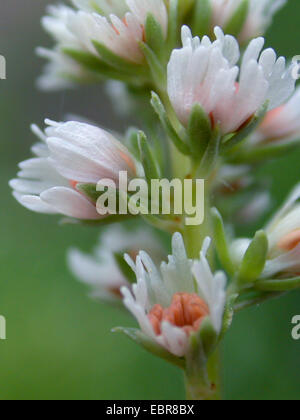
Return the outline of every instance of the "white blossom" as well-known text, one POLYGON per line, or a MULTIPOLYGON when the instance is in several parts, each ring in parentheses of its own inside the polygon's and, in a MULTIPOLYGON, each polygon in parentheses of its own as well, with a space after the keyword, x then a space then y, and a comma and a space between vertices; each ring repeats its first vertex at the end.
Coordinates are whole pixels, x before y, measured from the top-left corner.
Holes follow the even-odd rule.
POLYGON ((33 126, 33 130, 42 141, 34 146, 32 150, 36 157, 21 163, 18 178, 11 181, 9 185, 13 188, 15 198, 25 207, 36 212, 52 214, 61 214, 80 219, 97 219, 101 217, 97 212, 95 203, 76 189, 77 185, 81 183, 96 184, 102 179, 110 179, 118 186, 120 171, 126 171, 132 178, 136 173, 136 163, 126 148, 109 133, 93 125, 71 121, 64 123, 57 123, 46 119, 48 126, 44 132, 33 126))
POLYGON ((66 87, 66 83, 61 83, 56 79, 60 75, 78 76, 78 64, 73 60, 65 56, 65 49, 72 49, 78 51, 87 52, 99 57, 99 53, 93 42, 100 43, 120 57, 130 62, 141 63, 145 60, 139 45, 144 39, 144 26, 149 12, 153 15, 161 25, 163 33, 166 37, 168 26, 168 16, 166 7, 163 0, 120 0, 111 2, 102 0, 92 1, 77 0, 73 3, 80 9, 76 9, 62 5, 48 7, 48 15, 42 18, 42 24, 44 28, 52 37, 56 43, 53 54, 45 49, 38 49, 38 53, 50 60, 50 64, 47 66, 40 82, 40 87, 48 89, 52 86, 56 89, 62 87, 66 87))
POLYGON ((204 318, 209 316, 217 334, 221 331, 226 295, 225 289, 226 283, 226 276, 221 271, 213 275, 206 257, 210 242, 209 237, 205 240, 199 260, 191 260, 187 258, 182 236, 178 233, 173 236, 173 252, 167 263, 162 263, 159 270, 146 252, 140 252, 135 264, 128 255, 126 259, 136 274, 137 280, 131 291, 125 286, 121 290, 124 296, 124 304, 136 318, 142 331, 150 338, 173 354, 180 357, 184 356, 188 350, 189 340, 189 333, 199 329, 204 318))
POLYGON ((300 205, 299 201, 300 197, 300 185, 298 184, 292 192, 283 206, 276 214, 266 228, 266 232, 269 240, 269 249, 268 260, 262 277, 270 277, 276 274, 291 275, 298 275, 300 272, 300 205))
POLYGON ((287 142, 300 139, 300 88, 298 88, 290 100, 281 106, 276 108, 269 112, 267 114, 258 128, 249 140, 253 144, 260 144, 278 141, 287 142))
POLYGON ((213 125, 219 124, 223 134, 228 134, 236 131, 252 117, 267 100, 269 110, 276 108, 286 101, 294 91, 295 81, 292 75, 292 68, 286 68, 286 63, 283 57, 277 58, 274 49, 263 49, 264 43, 263 37, 252 40, 242 57, 240 57, 238 42, 234 37, 227 35, 225 36, 220 28, 215 28, 216 41, 212 42, 206 36, 201 40, 197 37, 193 38, 190 29, 184 25, 182 29, 182 38, 183 48, 173 50, 168 67, 168 91, 171 102, 178 117, 183 125, 187 125, 193 104, 200 104, 209 116, 213 125), (241 58, 240 66, 236 65, 241 58))
MULTIPOLYGON (((238 38, 243 42, 247 42, 252 38, 262 35, 271 23, 275 13, 286 4, 287 0, 250 0, 248 13, 244 24, 238 38)), ((215 26, 227 27, 226 26, 242 4, 243 0, 211 0, 212 11, 213 15, 212 19, 214 27, 215 26)))

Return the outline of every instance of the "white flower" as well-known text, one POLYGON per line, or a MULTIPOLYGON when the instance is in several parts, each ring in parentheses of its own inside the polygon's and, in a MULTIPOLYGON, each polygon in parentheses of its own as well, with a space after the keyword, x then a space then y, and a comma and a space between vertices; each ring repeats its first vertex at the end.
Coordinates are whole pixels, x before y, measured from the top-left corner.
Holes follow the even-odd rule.
POLYGON ((124 16, 127 11, 128 11, 128 7, 125 0, 72 0, 73 3, 78 9, 91 12, 97 12, 107 16, 111 14, 114 14, 120 17, 124 16))
POLYGON ((190 29, 185 26, 182 30, 183 49, 173 50, 168 67, 168 91, 171 102, 182 125, 187 125, 193 104, 200 104, 210 117, 213 124, 220 124, 221 130, 223 134, 235 132, 254 115, 265 102, 269 101, 269 110, 279 106, 287 100, 294 91, 295 81, 292 75, 292 69, 286 69, 284 57, 277 58, 273 48, 262 51, 265 39, 261 38, 254 39, 249 45, 242 58, 240 68, 236 65, 241 57, 237 41, 233 36, 224 35, 220 28, 215 28, 216 41, 212 43, 207 36, 200 41, 199 37, 193 38, 190 29))
POLYGON ((43 48, 37 48, 37 54, 41 57, 47 59, 49 62, 45 66, 43 75, 39 77, 37 84, 39 88, 46 91, 50 91, 71 88, 75 85, 75 81, 93 80, 93 76, 89 72, 84 70, 80 65, 70 58, 63 54, 58 50, 54 50, 43 48))
POLYGON ((295 187, 295 188, 281 209, 277 213, 267 227, 266 231, 269 241, 269 251, 268 260, 262 277, 270 277, 276 274, 282 273, 285 275, 299 275, 300 271, 300 206, 299 202, 300 196, 300 184, 295 187))
POLYGON ((135 265, 130 257, 126 256, 127 261, 136 274, 137 282, 132 288, 132 293, 126 286, 121 289, 124 296, 124 304, 136 318, 142 331, 150 338, 173 354, 179 357, 186 355, 189 343, 189 335, 194 331, 198 331, 204 318, 209 317, 217 334, 221 331, 226 295, 225 289, 226 283, 226 275, 220 271, 213 276, 206 257, 210 242, 209 237, 205 240, 199 260, 188 260, 182 237, 178 232, 173 237, 173 253, 169 258, 168 264, 163 262, 159 270, 148 255, 144 252, 140 252, 135 265))
POLYGON ((120 171, 127 171, 129 176, 134 176, 136 172, 135 162, 125 147, 109 133, 93 125, 75 122, 58 123, 46 120, 48 127, 43 134, 35 125, 32 129, 39 137, 42 142, 33 147, 33 153, 37 156, 20 164, 19 178, 12 180, 10 184, 14 191, 15 198, 24 206, 33 211, 51 214, 57 213, 80 219, 97 219, 102 217, 97 213, 95 204, 88 198, 76 189, 77 184, 82 183, 97 184, 102 178, 109 178, 118 186, 120 171))
POLYGON ((281 106, 276 108, 269 112, 267 114, 255 133, 252 136, 249 140, 253 144, 260 143, 264 143, 272 141, 288 141, 298 140, 300 137, 300 89, 299 87, 288 102, 281 106))
MULTIPOLYGON (((271 23, 274 14, 286 4, 287 0, 250 0, 249 9, 247 17, 243 27, 239 35, 239 39, 243 42, 249 41, 250 39, 263 34, 271 23)), ((213 23, 213 26, 218 26, 225 27, 229 22, 244 0, 211 0, 212 11, 213 15, 212 19, 213 23)))
MULTIPOLYGON (((299 201, 300 197, 300 184, 298 184, 292 192, 283 206, 276 214, 271 221, 265 228, 269 244, 269 248, 266 265, 261 278, 271 278, 279 275, 284 277, 289 276, 299 275, 300 271, 300 205, 299 201)), ((234 240, 230 248, 231 252, 231 256, 235 264, 239 265, 243 258, 252 240, 245 238, 234 240)))
MULTIPOLYGON (((144 59, 144 55, 140 49, 139 44, 144 38, 144 26, 148 13, 151 13, 161 25, 164 35, 167 36, 168 20, 167 10, 163 0, 126 0, 128 10, 125 14, 118 16, 114 13, 109 14, 109 16, 103 16, 98 13, 89 11, 89 2, 76 2, 77 6, 86 6, 81 10, 75 10, 69 7, 63 6, 51 6, 48 10, 49 15, 42 19, 42 24, 45 29, 54 39, 57 43, 56 50, 60 50, 62 54, 64 48, 71 48, 91 53, 98 56, 99 54, 93 43, 95 41, 104 45, 113 52, 126 60, 137 63, 141 63, 144 59)), ((110 2, 100 2, 105 6, 109 7, 110 2)), ((114 10, 114 5, 111 3, 110 7, 114 10)), ((120 9, 116 10, 119 14, 120 9)))
POLYGON ((68 264, 73 274, 82 282, 90 286, 92 290, 92 297, 108 300, 121 300, 121 294, 120 290, 122 286, 126 286, 130 288, 130 284, 120 269, 117 263, 114 255, 128 253, 134 260, 140 249, 145 249, 153 255, 156 255, 157 262, 164 256, 164 252, 158 243, 158 238, 156 238, 151 230, 145 229, 137 229, 133 231, 129 231, 119 226, 111 226, 99 239, 99 244, 95 249, 92 255, 87 254, 75 249, 71 249, 68 254, 68 264))

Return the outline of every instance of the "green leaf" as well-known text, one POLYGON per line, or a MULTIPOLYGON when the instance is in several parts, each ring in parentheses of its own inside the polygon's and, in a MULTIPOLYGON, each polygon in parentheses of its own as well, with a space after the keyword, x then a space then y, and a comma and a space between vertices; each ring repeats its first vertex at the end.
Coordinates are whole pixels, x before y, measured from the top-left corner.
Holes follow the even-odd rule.
POLYGON ((230 256, 230 253, 226 236, 223 220, 221 215, 216 208, 212 208, 211 213, 214 232, 214 241, 220 261, 227 272, 231 275, 235 275, 235 268, 230 256))
POLYGON ((224 33, 229 34, 235 36, 235 37, 239 35, 243 28, 249 13, 249 0, 243 0, 239 5, 231 18, 224 28, 224 33))
POLYGON ((145 77, 146 75, 144 66, 130 62, 130 61, 126 60, 115 54, 104 45, 96 41, 93 41, 93 44, 98 52, 100 56, 106 63, 119 71, 124 72, 132 76, 132 75, 145 77))
POLYGON ((187 132, 190 143, 191 149, 194 155, 201 157, 203 157, 212 136, 212 132, 211 123, 206 113, 203 109, 200 104, 195 104, 192 109, 190 114, 187 132))
POLYGON ((186 368, 185 367, 185 359, 181 358, 175 356, 170 353, 161 346, 149 338, 142 332, 138 329, 130 328, 117 327, 112 330, 114 332, 122 333, 151 353, 156 356, 161 358, 174 365, 182 369, 186 368))
POLYGON ((261 122, 265 116, 268 108, 268 100, 260 109, 246 126, 224 143, 222 144, 221 149, 221 153, 224 154, 231 151, 232 148, 236 146, 247 138, 258 126, 261 122))
POLYGON ((300 288, 300 277, 296 277, 292 278, 279 280, 278 279, 272 280, 261 280, 255 283, 254 287, 258 290, 265 291, 281 292, 294 290, 300 288))
POLYGON ((145 33, 146 43, 157 56, 160 60, 164 57, 165 53, 165 42, 161 26, 159 23, 151 13, 148 13, 146 20, 145 27, 145 33))
POLYGON ((160 120, 163 127, 166 133, 175 146, 182 154, 186 155, 190 155, 191 153, 189 146, 181 139, 174 128, 170 122, 165 109, 159 97, 156 93, 152 92, 152 96, 151 103, 160 120))
POLYGON ((135 284, 137 279, 135 274, 129 265, 125 261, 123 253, 114 253, 114 258, 121 272, 125 277, 127 279, 129 283, 134 284, 135 284))
POLYGON ((163 90, 166 85, 166 73, 164 68, 161 64, 159 60, 159 59, 155 53, 146 43, 140 42, 139 44, 140 48, 144 54, 148 64, 154 81, 156 85, 160 87, 163 90))
POLYGON ((138 135, 138 142, 140 154, 140 159, 144 169, 147 181, 151 184, 151 180, 154 179, 160 179, 160 171, 159 166, 148 143, 147 139, 144 133, 140 131, 138 135))
POLYGON ((255 236, 247 250, 241 265, 238 277, 239 283, 243 284, 255 282, 259 277, 264 269, 267 257, 269 244, 268 243, 268 239, 264 231, 258 231, 255 236))
POLYGON ((201 37, 210 33, 212 20, 212 9, 210 0, 197 0, 195 3, 194 15, 193 26, 193 33, 201 37))

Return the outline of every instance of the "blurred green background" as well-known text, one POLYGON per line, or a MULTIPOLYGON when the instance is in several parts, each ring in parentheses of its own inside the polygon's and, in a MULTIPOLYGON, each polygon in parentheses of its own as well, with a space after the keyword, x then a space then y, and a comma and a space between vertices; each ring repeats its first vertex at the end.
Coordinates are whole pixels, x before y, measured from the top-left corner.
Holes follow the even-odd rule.
MULTIPOLYGON (((0 163, 1 179, 0 290, 0 313, 7 318, 7 341, 0 341, 0 399, 184 399, 183 383, 180 372, 147 354, 124 337, 110 333, 111 328, 118 325, 135 325, 129 316, 88 299, 86 288, 76 282, 66 269, 65 254, 69 246, 76 246, 89 250, 96 243, 97 229, 57 225, 58 218, 35 215, 22 208, 12 199, 7 180, 15 176, 17 163, 29 157, 29 147, 35 140, 29 129, 29 123, 35 122, 41 125, 44 118, 62 119, 66 113, 75 113, 89 118, 111 128, 124 129, 127 123, 117 120, 108 102, 99 88, 90 87, 75 91, 46 94, 36 90, 35 82, 43 63, 33 54, 36 45, 52 45, 40 26, 40 19, 49 0, 11 0, 7 3, 2 0, 0 7, 0 53, 7 58, 8 79, 0 82, 0 163)), ((227 399, 300 399, 300 343, 291 340, 291 318, 300 312, 300 293, 295 293, 238 315, 224 343, 224 383, 227 399)), ((267 43, 275 47, 280 54, 291 56, 300 54, 300 1, 290 0, 288 5, 277 17, 267 36, 267 43)), ((273 190, 274 204, 280 203, 294 183, 300 180, 300 151, 263 167, 263 172, 274 176, 273 190)))

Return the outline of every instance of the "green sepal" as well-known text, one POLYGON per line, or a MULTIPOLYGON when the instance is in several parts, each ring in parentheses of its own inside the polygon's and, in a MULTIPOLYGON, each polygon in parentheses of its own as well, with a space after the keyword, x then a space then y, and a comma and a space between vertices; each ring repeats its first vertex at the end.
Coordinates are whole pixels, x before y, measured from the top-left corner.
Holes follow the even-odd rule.
POLYGON ((224 336, 231 326, 232 325, 235 309, 235 303, 238 298, 239 294, 232 294, 227 300, 226 302, 223 319, 223 324, 219 339, 220 342, 224 336))
POLYGON ((198 177, 206 179, 209 177, 217 162, 219 158, 220 145, 221 139, 220 130, 218 126, 214 129, 214 130, 210 141, 207 147, 201 162, 198 174, 198 177))
POLYGON ((133 155, 137 160, 140 158, 140 153, 138 140, 139 136, 139 130, 135 128, 129 128, 127 131, 125 138, 126 138, 125 142, 127 147, 133 155))
POLYGON ((200 332, 190 333, 188 351, 186 356, 187 362, 187 370, 197 370, 201 371, 201 370, 206 368, 207 358, 206 353, 205 355, 203 344, 201 339, 200 332))
POLYGON ((88 52, 78 50, 70 48, 63 48, 63 53, 78 63, 82 65, 87 69, 91 71, 101 72, 103 71, 105 72, 109 70, 109 66, 107 66, 104 62, 94 55, 88 52))
POLYGON ((222 144, 221 148, 221 152, 222 154, 226 153, 246 139, 258 126, 266 115, 268 108, 268 100, 260 109, 246 126, 239 130, 237 134, 233 135, 229 140, 222 144))
POLYGON ((98 52, 101 58, 109 65, 121 72, 124 72, 130 75, 134 74, 136 76, 140 76, 145 77, 146 75, 145 69, 143 65, 136 64, 122 58, 114 53, 101 43, 97 41, 93 41, 93 44, 98 52))
POLYGON ((150 48, 157 56, 160 60, 162 60, 165 54, 165 42, 161 26, 159 23, 151 13, 148 13, 146 20, 145 27, 145 35, 146 43, 150 48))
POLYGON ((150 185, 152 179, 160 179, 160 170, 159 166, 149 145, 146 135, 141 131, 140 131, 138 135, 138 143, 140 155, 140 160, 143 166, 145 173, 146 178, 150 185))
POLYGON ((257 281, 264 269, 266 262, 268 251, 269 246, 267 237, 265 231, 258 231, 255 236, 248 248, 242 261, 238 276, 238 280, 240 284, 252 283, 257 281))
POLYGON ((80 183, 76 185, 76 189, 80 192, 82 193, 89 198, 90 198, 95 204, 100 196, 101 196, 102 192, 98 191, 97 190, 97 185, 95 184, 90 184, 80 183))
POLYGON ((249 0, 242 0, 242 1, 239 5, 231 18, 224 28, 224 33, 232 35, 236 37, 239 35, 243 28, 249 13, 249 0))
POLYGON ((116 332, 124 334, 132 340, 154 355, 161 358, 170 363, 182 369, 185 369, 185 359, 181 358, 175 356, 170 353, 161 346, 149 338, 142 332, 138 329, 130 328, 117 327, 112 330, 112 332, 116 332))
POLYGON ((171 52, 175 47, 177 43, 179 23, 179 1, 177 0, 170 0, 169 3, 169 11, 168 30, 168 34, 167 43, 169 52, 171 52))
POLYGON ((210 318, 206 317, 202 322, 201 327, 199 332, 200 340, 202 344, 203 350, 207 358, 210 356, 215 349, 218 339, 217 334, 213 326, 210 318))
POLYGON ((132 82, 132 75, 127 74, 127 75, 123 72, 117 70, 113 67, 94 55, 90 53, 69 48, 65 48, 61 51, 66 55, 88 70, 98 74, 101 77, 109 79, 120 80, 126 83, 132 82))
POLYGON ((194 12, 193 29, 193 33, 201 37, 210 33, 211 28, 212 16, 212 9, 210 0, 199 0, 195 2, 194 12))
POLYGON ((300 277, 296 277, 292 278, 286 279, 277 280, 279 279, 271 280, 261 280, 255 283, 254 288, 261 291, 280 292, 289 291, 293 290, 298 289, 300 288, 300 277))
POLYGON ((122 253, 114 253, 114 258, 122 274, 123 274, 130 284, 132 284, 136 283, 136 276, 132 269, 131 268, 126 262, 124 258, 124 254, 122 253))
POLYGON ((219 258, 225 270, 231 275, 235 275, 235 268, 230 256, 230 253, 224 225, 222 217, 218 210, 216 208, 212 208, 211 211, 212 220, 214 232, 214 241, 219 258))
POLYGON ((210 34, 211 29, 212 17, 212 9, 210 0, 199 0, 195 2, 194 12, 193 29, 193 33, 201 37, 210 34))
POLYGON ((191 153, 189 146, 180 138, 176 131, 173 127, 168 117, 165 109, 158 95, 154 92, 152 92, 151 104, 157 114, 166 133, 175 146, 182 154, 186 155, 190 155, 191 153))
POLYGON ((192 109, 190 114, 188 126, 187 131, 191 149, 195 156, 203 157, 212 136, 212 130, 211 123, 206 113, 203 109, 200 104, 195 104, 192 109))
POLYGON ((166 84, 166 73, 164 67, 162 66, 158 57, 155 53, 146 43, 140 41, 139 45, 141 50, 144 54, 147 62, 149 66, 153 79, 156 85, 160 87, 163 90, 166 84))

